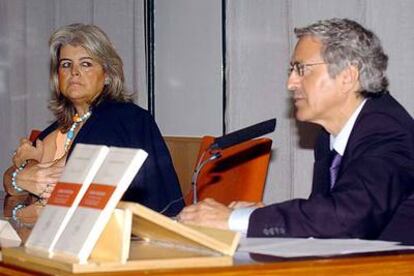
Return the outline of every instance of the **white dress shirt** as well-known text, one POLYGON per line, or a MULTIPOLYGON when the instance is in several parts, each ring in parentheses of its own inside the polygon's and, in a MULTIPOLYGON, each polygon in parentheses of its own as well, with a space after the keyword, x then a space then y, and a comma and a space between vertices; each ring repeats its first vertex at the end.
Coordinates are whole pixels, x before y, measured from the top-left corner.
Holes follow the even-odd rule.
MULTIPOLYGON (((344 155, 345 149, 349 139, 351 133, 357 118, 367 100, 365 98, 362 102, 353 113, 346 123, 337 136, 330 135, 330 150, 335 149, 336 152, 342 156, 344 155)), ((250 207, 248 208, 242 208, 234 209, 230 215, 228 223, 231 230, 239 232, 246 235, 248 227, 250 215, 257 207, 250 207)))

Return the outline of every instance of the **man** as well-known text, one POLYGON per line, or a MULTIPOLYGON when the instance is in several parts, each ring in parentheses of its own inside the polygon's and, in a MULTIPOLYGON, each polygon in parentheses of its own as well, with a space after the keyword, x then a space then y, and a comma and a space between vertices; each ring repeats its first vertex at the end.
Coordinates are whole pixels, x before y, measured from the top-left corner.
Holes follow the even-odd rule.
POLYGON ((315 147, 315 160, 312 193, 308 199, 295 199, 263 207, 252 203, 240 202, 225 206, 211 199, 186 208, 180 213, 179 218, 181 222, 230 229, 245 232, 249 236, 284 237, 354 238, 377 239, 398 207, 414 191, 414 121, 404 108, 386 91, 388 83, 385 74, 388 57, 384 52, 377 36, 357 23, 347 19, 332 19, 318 22, 307 27, 295 30, 298 41, 293 54, 287 86, 293 97, 297 119, 322 125, 323 129, 315 147))

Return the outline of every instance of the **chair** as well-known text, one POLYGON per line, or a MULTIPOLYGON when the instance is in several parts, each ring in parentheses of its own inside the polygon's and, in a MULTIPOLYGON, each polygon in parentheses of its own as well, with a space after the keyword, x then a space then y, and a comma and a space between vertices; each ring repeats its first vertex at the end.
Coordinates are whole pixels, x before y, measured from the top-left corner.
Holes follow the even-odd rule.
POLYGON ((180 183, 181 190, 183 194, 191 189, 191 177, 194 169, 194 165, 197 161, 196 159, 200 148, 202 137, 185 137, 163 136, 164 140, 166 143, 170 153, 173 163, 176 172, 180 183))
MULTIPOLYGON (((198 201, 210 197, 226 205, 233 201, 251 201, 258 202, 262 200, 265 183, 271 151, 272 140, 268 138, 260 138, 245 142, 221 151, 222 157, 206 164, 198 175, 197 186, 198 201)), ((203 136, 197 160, 209 146, 214 141, 214 137, 210 136, 203 136)), ((186 205, 192 204, 193 193, 191 190, 185 198, 186 205)))
POLYGON ((30 134, 29 139, 32 142, 34 142, 37 138, 41 132, 40 130, 34 129, 33 129, 30 134))

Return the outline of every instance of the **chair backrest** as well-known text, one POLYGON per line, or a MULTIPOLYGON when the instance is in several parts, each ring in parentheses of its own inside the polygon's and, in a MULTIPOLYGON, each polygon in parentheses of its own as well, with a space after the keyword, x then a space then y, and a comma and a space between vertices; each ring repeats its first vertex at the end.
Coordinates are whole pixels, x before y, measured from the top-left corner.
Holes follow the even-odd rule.
POLYGON ((173 163, 180 183, 182 193, 184 194, 191 189, 191 177, 194 169, 194 165, 200 148, 202 137, 183 137, 163 136, 166 143, 172 158, 173 163))
MULTIPOLYGON (((198 199, 201 200, 210 197, 224 204, 228 204, 233 201, 251 201, 258 202, 262 200, 263 194, 271 152, 272 139, 266 138, 260 138, 245 142, 221 151, 222 157, 211 162, 205 165, 199 174, 197 182, 197 189, 198 199)), ((204 136, 202 140, 198 156, 198 160, 202 154, 215 139, 211 136, 204 136)), ((192 191, 184 198, 187 205, 192 203, 193 194, 192 191)))
POLYGON ((33 129, 30 134, 29 139, 32 142, 34 142, 37 138, 41 132, 40 130, 34 129, 33 129))

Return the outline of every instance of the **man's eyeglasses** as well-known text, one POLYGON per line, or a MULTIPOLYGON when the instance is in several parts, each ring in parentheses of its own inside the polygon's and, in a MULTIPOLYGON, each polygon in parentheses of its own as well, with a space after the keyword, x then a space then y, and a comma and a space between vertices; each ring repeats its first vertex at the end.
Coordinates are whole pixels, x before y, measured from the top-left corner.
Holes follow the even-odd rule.
POLYGON ((291 75, 292 71, 295 71, 298 76, 302 77, 304 76, 306 67, 308 67, 318 65, 327 64, 323 62, 317 63, 308 64, 304 64, 297 62, 293 62, 295 63, 290 63, 290 68, 289 66, 288 72, 289 76, 291 75))

